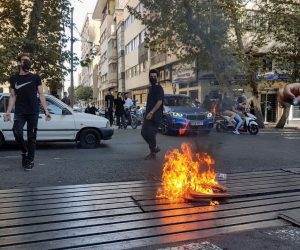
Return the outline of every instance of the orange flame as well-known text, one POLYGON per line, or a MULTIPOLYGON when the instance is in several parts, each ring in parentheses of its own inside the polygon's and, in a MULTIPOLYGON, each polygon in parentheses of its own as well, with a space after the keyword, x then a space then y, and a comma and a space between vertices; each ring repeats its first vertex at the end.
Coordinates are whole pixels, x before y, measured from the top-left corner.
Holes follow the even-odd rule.
POLYGON ((180 136, 185 135, 187 128, 188 130, 189 124, 190 123, 185 123, 183 128, 180 128, 179 130, 179 134, 180 136))
POLYGON ((193 154, 191 147, 191 145, 187 143, 183 143, 181 146, 181 153, 179 149, 175 149, 165 155, 165 159, 166 161, 163 168, 162 183, 162 188, 157 192, 157 197, 163 198, 167 198, 173 200, 183 199, 189 195, 189 191, 193 190, 200 193, 209 194, 213 194, 213 186, 217 184, 216 178, 216 174, 213 168, 213 166, 215 163, 211 156, 206 153, 201 153, 193 154))

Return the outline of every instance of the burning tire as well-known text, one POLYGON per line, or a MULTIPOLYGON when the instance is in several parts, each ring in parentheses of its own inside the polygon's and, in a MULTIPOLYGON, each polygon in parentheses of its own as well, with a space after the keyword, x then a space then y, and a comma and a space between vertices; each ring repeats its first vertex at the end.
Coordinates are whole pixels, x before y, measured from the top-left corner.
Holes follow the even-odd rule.
POLYGON ((258 135, 259 129, 258 125, 253 124, 249 124, 248 129, 248 130, 251 135, 256 135, 257 133, 258 135))

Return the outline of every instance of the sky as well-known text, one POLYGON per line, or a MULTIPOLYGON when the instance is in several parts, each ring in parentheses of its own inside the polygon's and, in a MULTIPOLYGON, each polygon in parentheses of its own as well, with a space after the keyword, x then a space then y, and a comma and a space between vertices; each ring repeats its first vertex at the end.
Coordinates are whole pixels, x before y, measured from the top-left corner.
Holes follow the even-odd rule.
MULTIPOLYGON (((74 30, 74 37, 80 40, 80 33, 82 29, 85 18, 87 13, 91 13, 93 12, 97 2, 97 0, 71 0, 71 3, 74 8, 74 25, 75 23, 76 27, 74 30)), ((74 45, 74 51, 80 59, 81 51, 81 43, 79 42, 75 42, 74 45)), ((76 72, 74 72, 74 82, 75 86, 77 85, 78 81, 78 74, 81 70, 79 66, 76 72)), ((65 84, 65 91, 70 85, 70 77, 69 75, 66 79, 65 84)))

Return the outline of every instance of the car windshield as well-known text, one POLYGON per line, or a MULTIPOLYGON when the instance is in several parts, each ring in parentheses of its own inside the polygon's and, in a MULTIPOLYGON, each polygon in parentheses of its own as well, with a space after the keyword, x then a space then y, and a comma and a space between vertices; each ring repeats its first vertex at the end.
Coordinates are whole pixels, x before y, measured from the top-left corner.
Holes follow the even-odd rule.
POLYGON ((197 107, 197 105, 195 101, 189 97, 179 96, 171 96, 169 97, 165 97, 164 104, 166 106, 172 106, 189 107, 197 107))

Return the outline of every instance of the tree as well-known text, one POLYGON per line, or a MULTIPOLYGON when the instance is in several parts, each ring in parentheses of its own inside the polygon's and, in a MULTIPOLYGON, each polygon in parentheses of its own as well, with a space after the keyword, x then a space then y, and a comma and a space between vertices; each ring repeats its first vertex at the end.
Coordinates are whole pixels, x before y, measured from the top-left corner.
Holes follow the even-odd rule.
MULTIPOLYGON (((269 32, 272 36, 275 41, 276 41, 275 45, 270 52, 270 56, 275 60, 277 68, 281 71, 288 76, 288 82, 294 82, 299 81, 300 75, 300 3, 299 1, 295 0, 284 1, 280 0, 270 0, 268 5, 267 12, 269 26, 269 32)), ((286 105, 288 106, 283 107, 283 113, 281 119, 277 122, 276 128, 284 128, 287 119, 289 115, 290 105, 286 105)))
POLYGON ((83 86, 82 85, 78 86, 75 90, 75 98, 78 100, 86 101, 87 103, 91 98, 92 100, 93 94, 93 90, 92 88, 88 86, 83 86))
POLYGON ((61 85, 63 79, 69 70, 64 63, 70 59, 70 52, 65 50, 69 39, 65 34, 64 29, 70 26, 69 10, 70 4, 69 0, 30 0, 26 1, 18 0, 1 0, 0 7, 0 19, 2 23, 0 30, 0 82, 4 83, 15 70, 15 63, 17 55, 21 52, 28 52, 32 53, 33 59, 33 70, 37 71, 41 76, 43 81, 53 91, 57 90, 61 85))
MULTIPOLYGON (((257 81, 256 76, 259 67, 258 48, 262 47, 266 42, 265 29, 265 25, 249 28, 244 26, 244 23, 247 19, 246 3, 242 0, 221 0, 217 1, 205 0, 183 0, 179 1, 167 0, 140 0, 146 10, 142 13, 135 9, 129 7, 129 11, 147 27, 147 37, 146 42, 150 49, 168 53, 175 53, 178 58, 184 61, 198 61, 197 65, 202 69, 208 70, 212 70, 219 83, 230 90, 234 80, 234 76, 238 74, 246 76, 244 80, 238 83, 242 85, 247 85, 251 87, 254 97, 254 103, 258 114, 261 114, 261 108, 258 99, 257 81), (250 44, 246 46, 244 39, 246 33, 250 38, 250 44)), ((262 127, 262 115, 259 115, 260 121, 262 127)))

